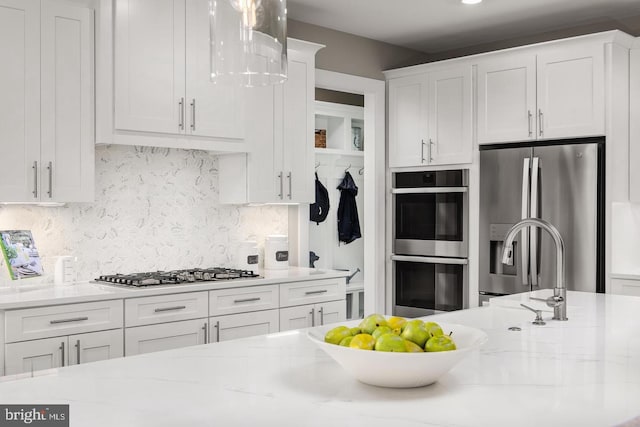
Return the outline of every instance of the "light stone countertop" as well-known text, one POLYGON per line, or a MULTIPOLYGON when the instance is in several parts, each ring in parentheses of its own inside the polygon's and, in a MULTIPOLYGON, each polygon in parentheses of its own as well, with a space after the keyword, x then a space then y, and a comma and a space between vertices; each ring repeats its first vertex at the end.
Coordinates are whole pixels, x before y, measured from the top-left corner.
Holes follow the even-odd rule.
POLYGON ((0 403, 70 403, 71 426, 345 426, 545 426, 614 426, 640 415, 640 298, 575 292, 568 292, 568 322, 550 321, 551 313, 545 312, 546 326, 532 326, 533 313, 515 307, 516 302, 529 300, 526 294, 493 299, 490 306, 437 315, 430 319, 479 327, 488 333, 489 340, 482 349, 475 351, 432 386, 413 389, 387 389, 370 386, 357 382, 307 337, 305 331, 294 331, 148 354, 45 371, 34 378, 0 382, 0 403), (508 331, 509 326, 521 326, 521 332, 508 331))
POLYGON ((298 267, 291 267, 283 270, 263 270, 258 272, 262 277, 258 278, 227 280, 191 283, 187 284, 151 286, 139 288, 121 286, 90 282, 79 282, 74 284, 58 286, 52 285, 31 285, 25 280, 8 287, 0 287, 0 310, 96 301, 180 293, 265 285, 301 281, 329 279, 348 276, 349 272, 345 271, 323 270, 298 267))

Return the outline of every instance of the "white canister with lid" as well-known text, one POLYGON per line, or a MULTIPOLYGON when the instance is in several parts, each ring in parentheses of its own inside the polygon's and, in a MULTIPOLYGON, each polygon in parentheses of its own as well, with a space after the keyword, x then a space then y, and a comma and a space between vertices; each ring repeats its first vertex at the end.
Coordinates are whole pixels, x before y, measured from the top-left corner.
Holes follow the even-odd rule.
POLYGON ((257 273, 259 266, 259 253, 256 241, 245 241, 239 243, 237 253, 236 260, 237 268, 243 270, 254 271, 252 272, 257 273))
POLYGON ((289 267, 288 237, 285 235, 270 235, 266 237, 264 250, 265 254, 264 267, 266 269, 285 269, 289 267))

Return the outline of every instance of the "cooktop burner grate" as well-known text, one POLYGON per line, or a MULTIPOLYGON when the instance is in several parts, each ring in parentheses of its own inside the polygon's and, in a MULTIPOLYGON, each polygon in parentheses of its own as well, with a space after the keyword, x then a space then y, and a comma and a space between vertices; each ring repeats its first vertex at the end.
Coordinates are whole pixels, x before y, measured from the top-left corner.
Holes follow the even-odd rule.
POLYGON ((243 270, 215 267, 217 268, 176 270, 125 274, 103 275, 99 276, 95 281, 126 286, 142 287, 160 285, 179 284, 210 281, 231 280, 236 279, 255 278, 260 276, 249 270, 243 270))

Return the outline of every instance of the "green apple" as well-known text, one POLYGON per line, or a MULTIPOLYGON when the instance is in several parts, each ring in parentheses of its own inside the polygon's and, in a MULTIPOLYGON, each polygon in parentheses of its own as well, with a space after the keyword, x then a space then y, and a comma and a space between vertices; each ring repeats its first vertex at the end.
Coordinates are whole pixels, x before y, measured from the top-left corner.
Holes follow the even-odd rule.
POLYGON ((444 335, 443 331, 439 324, 435 322, 425 322, 424 326, 427 331, 429 332, 430 336, 431 337, 444 335))
POLYGON ((375 345, 376 341, 370 334, 359 334, 355 336, 354 335, 349 345, 350 348, 354 348, 364 350, 373 350, 375 345))
POLYGON ((422 348, 430 337, 428 332, 422 324, 413 323, 415 324, 408 324, 403 331, 400 336, 405 339, 413 342, 422 348))
POLYGON ((419 346, 411 341, 407 340, 404 340, 404 342, 406 349, 407 352, 423 352, 424 350, 419 346))
POLYGON ((375 329, 380 326, 388 326, 386 319, 382 315, 378 314, 373 314, 368 316, 361 322, 359 326, 363 333, 368 334, 372 334, 375 329))
POLYGON ((402 317, 393 316, 388 319, 387 320, 388 326, 392 329, 401 329, 402 327, 407 321, 406 319, 402 317))
POLYGON ((351 336, 351 332, 349 328, 345 326, 339 326, 334 328, 327 332, 324 338, 325 342, 338 345, 345 337, 351 336))
POLYGON ((445 335, 441 335, 439 336, 435 336, 429 339, 426 344, 424 349, 428 352, 435 352, 456 350, 456 346, 453 340, 449 336, 445 335))
POLYGON ((422 320, 418 319, 414 319, 406 322, 401 326, 401 330, 403 331, 408 327, 411 325, 415 325, 420 326, 424 325, 424 323, 422 320))
POLYGON ((390 333, 382 334, 376 341, 375 346, 375 351, 392 352, 406 352, 407 350, 404 339, 394 334, 390 333))
POLYGON ((392 329, 388 326, 380 326, 375 329, 371 335, 377 340, 381 335, 385 334, 392 333, 392 329))
POLYGON ((347 336, 340 341, 339 345, 342 346, 349 347, 351 342, 353 338, 353 336, 347 336))
POLYGON ((359 334, 363 332, 361 330, 359 327, 352 327, 350 330, 351 335, 354 336, 359 334))

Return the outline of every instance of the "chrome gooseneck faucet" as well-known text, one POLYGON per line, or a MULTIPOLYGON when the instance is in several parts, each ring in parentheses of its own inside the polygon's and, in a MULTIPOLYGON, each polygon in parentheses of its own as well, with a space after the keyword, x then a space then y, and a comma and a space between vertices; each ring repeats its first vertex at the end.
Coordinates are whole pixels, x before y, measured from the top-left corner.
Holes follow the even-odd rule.
POLYGON ((513 265, 513 241, 519 231, 526 227, 538 227, 547 231, 552 237, 556 247, 556 284, 554 288, 554 295, 544 300, 548 306, 554 308, 553 320, 568 320, 566 314, 566 294, 565 271, 565 247, 563 239, 556 227, 544 220, 535 218, 528 218, 522 220, 514 225, 506 234, 502 258, 502 263, 509 265, 513 265))

